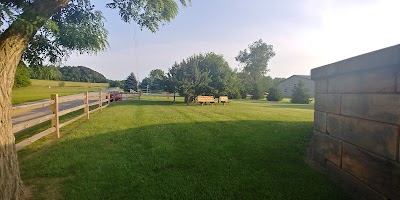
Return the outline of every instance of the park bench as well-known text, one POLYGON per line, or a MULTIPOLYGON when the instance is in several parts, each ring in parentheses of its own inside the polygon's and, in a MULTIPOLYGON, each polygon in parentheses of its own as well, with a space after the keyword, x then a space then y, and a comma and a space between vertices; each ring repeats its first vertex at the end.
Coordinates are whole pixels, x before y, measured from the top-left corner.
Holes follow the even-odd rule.
POLYGON ((220 96, 219 99, 220 102, 224 104, 223 105, 226 103, 229 103, 230 101, 228 98, 228 96, 220 96))
POLYGON ((209 104, 214 104, 215 102, 215 100, 213 96, 197 96, 196 101, 200 103, 201 103, 202 107, 204 104, 211 103, 209 104))

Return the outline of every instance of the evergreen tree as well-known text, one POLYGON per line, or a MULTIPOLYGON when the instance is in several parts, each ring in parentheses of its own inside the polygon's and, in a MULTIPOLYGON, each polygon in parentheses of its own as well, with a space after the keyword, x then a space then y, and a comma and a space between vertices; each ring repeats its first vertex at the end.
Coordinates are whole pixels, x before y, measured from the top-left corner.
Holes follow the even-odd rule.
POLYGON ((291 102, 294 103, 305 104, 309 104, 310 102, 309 103, 310 96, 308 92, 310 91, 306 88, 305 87, 303 82, 301 81, 299 81, 292 91, 292 97, 291 102))
POLYGON ((279 89, 275 87, 271 87, 270 89, 269 87, 267 98, 268 101, 281 101, 283 98, 281 93, 279 89))
POLYGON ((124 87, 124 91, 126 92, 130 92, 131 89, 136 91, 137 89, 137 85, 138 83, 136 78, 133 72, 127 77, 127 79, 125 81, 124 87))

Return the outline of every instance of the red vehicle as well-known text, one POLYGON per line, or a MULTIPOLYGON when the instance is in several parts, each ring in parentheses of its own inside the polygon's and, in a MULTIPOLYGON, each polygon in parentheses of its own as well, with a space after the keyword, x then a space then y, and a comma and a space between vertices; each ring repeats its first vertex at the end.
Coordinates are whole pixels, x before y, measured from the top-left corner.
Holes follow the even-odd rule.
POLYGON ((115 101, 113 100, 118 101, 122 101, 122 93, 121 95, 120 91, 109 91, 110 97, 110 101, 115 101))

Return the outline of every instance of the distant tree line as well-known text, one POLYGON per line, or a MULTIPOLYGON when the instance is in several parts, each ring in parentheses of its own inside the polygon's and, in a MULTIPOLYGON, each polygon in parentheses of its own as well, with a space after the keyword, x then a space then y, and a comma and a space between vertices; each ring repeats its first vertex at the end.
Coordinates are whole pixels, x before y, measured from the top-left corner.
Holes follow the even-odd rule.
POLYGON ((103 74, 86 67, 82 66, 66 66, 62 67, 50 66, 32 66, 31 69, 30 77, 34 79, 49 80, 56 80, 67 81, 82 82, 105 83, 109 82, 108 81, 103 74))
POLYGON ((110 81, 104 77, 105 76, 98 72, 86 67, 82 66, 76 66, 78 67, 70 66, 58 67, 49 65, 49 66, 44 65, 32 66, 27 67, 21 60, 17 68, 16 75, 14 79, 14 87, 25 87, 30 85, 30 79, 48 80, 63 81, 85 82, 102 83, 106 83, 110 81))

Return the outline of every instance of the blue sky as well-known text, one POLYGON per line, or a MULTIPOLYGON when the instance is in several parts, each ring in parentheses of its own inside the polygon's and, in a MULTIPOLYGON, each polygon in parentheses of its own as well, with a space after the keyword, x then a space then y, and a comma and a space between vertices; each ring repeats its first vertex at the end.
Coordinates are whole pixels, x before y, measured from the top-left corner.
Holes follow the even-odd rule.
POLYGON ((161 27, 157 34, 146 30, 141 31, 137 25, 125 23, 120 20, 117 11, 105 8, 106 0, 92 0, 97 9, 101 10, 107 19, 106 27, 109 32, 109 38, 110 48, 95 55, 72 55, 64 65, 86 66, 104 74, 107 78, 121 80, 126 78, 130 72, 138 73, 139 79, 143 79, 153 69, 160 69, 167 71, 176 61, 180 61, 194 54, 210 52, 222 54, 232 68, 240 68, 234 57, 251 43, 259 39, 274 46, 276 56, 269 62, 270 76, 275 77, 288 77, 294 74, 309 74, 311 69, 317 67, 382 48, 398 44, 400 40, 400 26, 398 25, 400 1, 396 0, 249 0, 192 0, 192 6, 180 9, 178 16, 169 24, 161 27))

